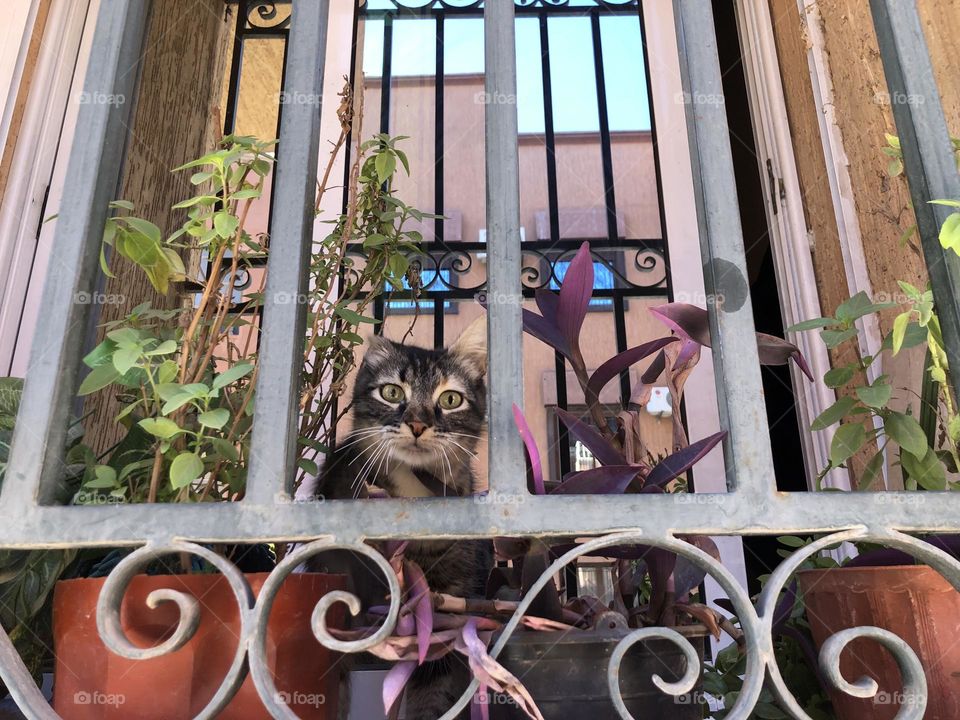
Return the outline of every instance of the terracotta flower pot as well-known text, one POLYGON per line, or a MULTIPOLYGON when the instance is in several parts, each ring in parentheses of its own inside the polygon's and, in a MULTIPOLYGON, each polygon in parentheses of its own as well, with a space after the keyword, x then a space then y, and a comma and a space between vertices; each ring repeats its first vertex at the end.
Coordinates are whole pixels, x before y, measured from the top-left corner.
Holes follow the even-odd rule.
MULTIPOLYGON (((927 565, 845 568, 802 571, 797 575, 813 637, 818 647, 835 632, 853 627, 874 626, 888 630, 904 640, 917 654, 926 674, 928 698, 924 720, 958 720, 960 714, 960 594, 938 573, 927 565)), ((840 669, 847 680, 854 681, 865 675, 877 680, 880 689, 874 698, 862 699, 835 692, 830 696, 840 720, 892 720, 904 699, 899 670, 892 655, 877 643, 869 640, 857 640, 849 644, 841 656, 840 669)))
MULTIPOLYGON (((130 584, 121 604, 121 621, 128 638, 140 647, 154 646, 170 635, 177 624, 178 610, 173 603, 162 603, 155 609, 148 608, 145 597, 156 588, 173 588, 197 598, 202 618, 195 635, 183 648, 162 657, 139 661, 126 659, 107 650, 96 628, 96 605, 104 578, 61 581, 55 588, 53 614, 55 665, 54 709, 66 720, 180 720, 194 717, 215 694, 232 662, 238 642, 239 616, 236 600, 225 578, 217 573, 167 576, 136 576, 130 584)), ((306 573, 289 575, 277 594, 268 623, 268 654, 278 693, 301 718, 317 720, 337 718, 339 672, 332 671, 337 655, 320 645, 310 630, 310 616, 318 600, 331 591, 346 589, 344 576, 306 573)), ((270 716, 259 700, 251 677, 247 677, 234 699, 218 717, 222 720, 269 720, 270 716)), ((327 617, 332 627, 342 627, 345 618, 342 604, 332 609, 327 617)), ((246 574, 254 593, 258 594, 268 574, 246 574)))

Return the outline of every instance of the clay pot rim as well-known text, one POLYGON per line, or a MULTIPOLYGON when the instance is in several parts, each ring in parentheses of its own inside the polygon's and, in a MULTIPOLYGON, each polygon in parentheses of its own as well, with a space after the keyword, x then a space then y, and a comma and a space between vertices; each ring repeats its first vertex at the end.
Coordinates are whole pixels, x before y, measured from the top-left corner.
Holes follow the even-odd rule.
POLYGON ((796 571, 796 576, 819 574, 849 574, 867 571, 872 573, 889 572, 902 572, 910 570, 928 570, 941 574, 929 565, 921 563, 916 564, 887 565, 869 566, 860 566, 850 567, 850 566, 827 568, 810 568, 796 571))
MULTIPOLYGON (((164 580, 190 578, 191 583, 201 583, 205 580, 211 584, 216 581, 230 583, 222 573, 177 573, 158 575, 149 575, 145 573, 138 573, 131 578, 130 583, 152 581, 161 584, 164 580)), ((80 590, 86 586, 91 587, 103 586, 109 576, 99 577, 89 577, 61 579, 55 583, 55 590, 61 589, 65 591, 80 590)), ((306 579, 320 576, 333 577, 346 577, 335 573, 303 572, 301 573, 290 573, 284 580, 281 587, 291 581, 296 584, 306 579)), ((255 585, 262 585, 266 580, 272 573, 268 572, 256 572, 252 573, 242 573, 243 577, 249 580, 253 580, 255 585)))

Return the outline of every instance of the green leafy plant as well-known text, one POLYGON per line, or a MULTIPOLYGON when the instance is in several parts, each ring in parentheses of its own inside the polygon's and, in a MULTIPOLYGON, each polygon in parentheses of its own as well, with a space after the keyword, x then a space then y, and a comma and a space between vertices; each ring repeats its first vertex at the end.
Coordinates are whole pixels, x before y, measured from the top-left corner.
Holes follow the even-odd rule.
POLYGON ((949 370, 941 332, 930 290, 921 291, 908 283, 899 282, 908 306, 895 318, 891 332, 884 337, 881 351, 873 355, 863 355, 855 341, 857 334, 856 321, 865 316, 897 305, 893 303, 873 303, 862 291, 838 307, 834 317, 815 318, 794 326, 793 331, 819 330, 822 341, 831 350, 847 345, 854 359, 827 372, 822 379, 826 385, 839 391, 840 398, 812 422, 811 429, 819 432, 840 422, 831 444, 829 461, 818 477, 819 481, 831 470, 847 466, 851 458, 870 446, 870 456, 859 479, 860 489, 872 488, 882 469, 886 452, 898 451, 898 459, 904 471, 906 488, 940 490, 955 486, 947 478, 947 473, 957 469, 960 426, 948 376, 949 370), (925 409, 936 417, 940 430, 937 441, 932 443, 917 417, 908 410, 904 412, 891 408, 894 389, 887 374, 871 379, 867 374, 886 349, 895 355, 905 349, 926 344, 930 363, 926 370, 935 388, 935 400, 926 402, 925 409))
MULTIPOLYGON (((118 213, 106 223, 101 261, 105 273, 111 274, 107 250, 140 268, 160 294, 187 277, 181 254, 205 253, 210 266, 193 303, 173 310, 159 310, 144 302, 125 317, 105 326, 105 337, 83 360, 90 369, 79 388, 80 395, 112 391, 122 404, 116 420, 128 429, 124 439, 102 459, 86 454, 86 470, 78 502, 153 502, 229 500, 243 497, 258 368, 256 345, 266 272, 261 269, 270 252, 269 237, 253 235, 248 229, 251 206, 261 197, 272 166, 274 142, 233 135, 224 138, 215 150, 175 170, 191 172, 190 182, 198 193, 173 207, 187 211, 187 220, 167 238, 154 224, 129 214, 133 206, 121 201, 110 205, 118 213), (260 281, 252 291, 243 289, 251 277, 260 281)), ((416 287, 407 255, 416 252, 420 234, 403 228, 406 221, 428 217, 398 199, 393 189, 396 172, 410 170, 406 156, 396 145, 400 139, 379 134, 359 147, 352 169, 347 211, 332 221, 333 231, 314 247, 309 268, 310 289, 305 298, 274 298, 275 302, 305 302, 308 306, 308 328, 304 343, 300 412, 301 475, 318 472, 312 456, 325 451, 336 423, 333 408, 355 363, 354 351, 363 341, 358 328, 378 321, 363 312, 377 297, 405 284, 416 287)), ((342 134, 318 187, 317 209, 339 148, 350 129, 350 102, 341 106, 342 134)))

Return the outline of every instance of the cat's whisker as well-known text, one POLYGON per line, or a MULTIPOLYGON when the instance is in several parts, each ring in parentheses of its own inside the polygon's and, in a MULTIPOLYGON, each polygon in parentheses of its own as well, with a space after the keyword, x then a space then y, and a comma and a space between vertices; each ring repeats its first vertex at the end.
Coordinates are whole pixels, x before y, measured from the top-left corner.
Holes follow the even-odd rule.
POLYGON ((448 438, 445 438, 447 441, 461 450, 462 450, 467 454, 475 458, 477 457, 477 453, 470 450, 466 448, 458 442, 448 438))
POLYGON ((359 471, 355 480, 356 484, 360 484, 366 476, 365 471, 376 458, 380 451, 388 441, 387 439, 383 439, 374 444, 368 449, 373 449, 373 453, 368 457, 359 471))
POLYGON ((385 434, 384 428, 376 428, 369 431, 358 434, 352 434, 345 437, 350 441, 337 446, 340 449, 344 449, 365 440, 369 440, 373 437, 379 434, 385 434))
POLYGON ((375 473, 373 472, 379 458, 383 457, 390 448, 389 440, 384 440, 378 445, 378 449, 371 457, 361 470, 362 481, 365 482, 370 475, 375 473), (363 472, 365 468, 367 472, 363 472))

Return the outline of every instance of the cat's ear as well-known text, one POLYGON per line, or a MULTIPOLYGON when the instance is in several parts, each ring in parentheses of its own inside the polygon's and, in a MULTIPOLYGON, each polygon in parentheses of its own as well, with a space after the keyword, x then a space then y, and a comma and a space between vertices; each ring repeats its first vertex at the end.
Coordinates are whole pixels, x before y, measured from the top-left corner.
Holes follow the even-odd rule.
POLYGON ((451 354, 456 355, 468 364, 480 369, 481 373, 486 373, 487 367, 487 320, 486 315, 481 315, 466 328, 449 350, 451 354))
POLYGON ((392 354, 393 350, 393 343, 381 335, 372 335, 365 340, 364 362, 375 366, 392 354))

